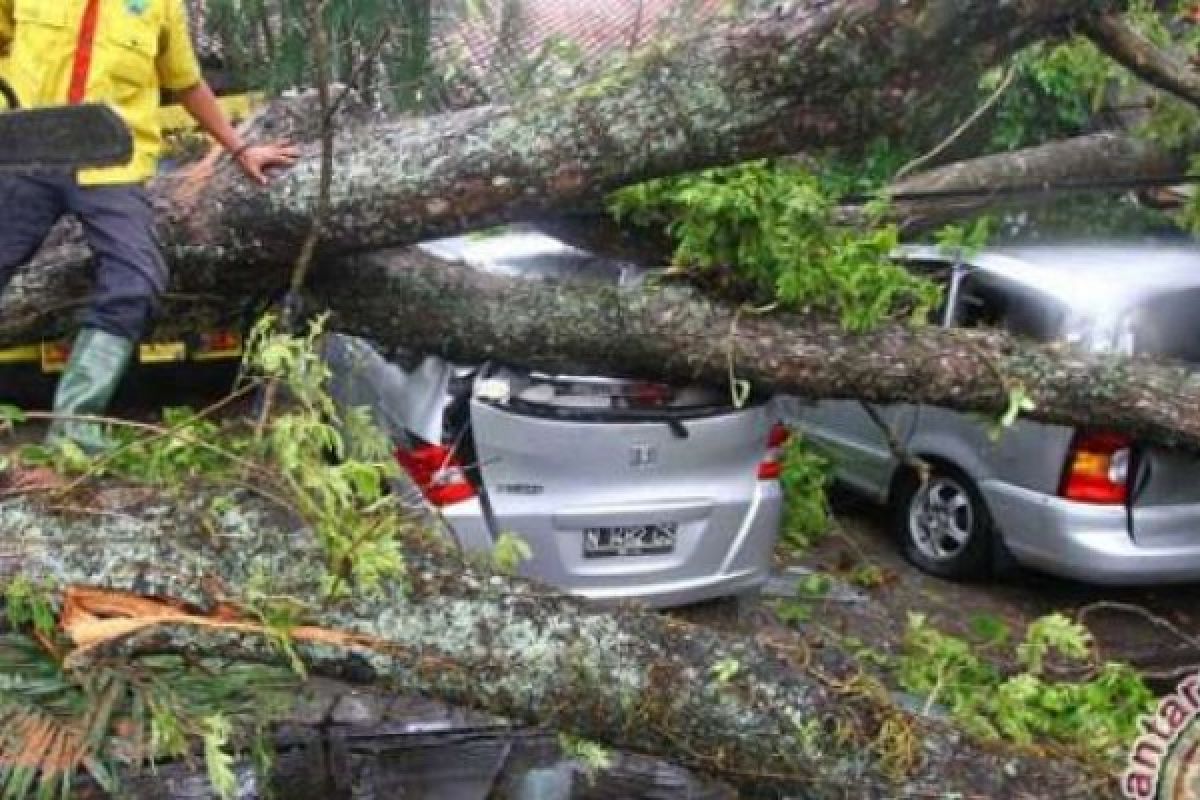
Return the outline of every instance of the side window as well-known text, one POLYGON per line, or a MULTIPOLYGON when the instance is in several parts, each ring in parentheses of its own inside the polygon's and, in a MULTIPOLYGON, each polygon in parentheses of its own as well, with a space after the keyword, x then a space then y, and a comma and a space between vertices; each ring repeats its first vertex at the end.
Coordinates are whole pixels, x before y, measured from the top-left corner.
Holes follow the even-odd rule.
POLYGON ((954 327, 969 328, 1002 328, 1010 303, 1008 296, 997 287, 989 285, 975 277, 967 277, 960 287, 952 321, 954 327))
POLYGON ((953 326, 965 328, 990 328, 1001 329, 1015 336, 1043 342, 1051 341, 1061 336, 1066 313, 1061 303, 1040 293, 1008 287, 973 274, 965 279, 960 288, 952 322, 953 326))

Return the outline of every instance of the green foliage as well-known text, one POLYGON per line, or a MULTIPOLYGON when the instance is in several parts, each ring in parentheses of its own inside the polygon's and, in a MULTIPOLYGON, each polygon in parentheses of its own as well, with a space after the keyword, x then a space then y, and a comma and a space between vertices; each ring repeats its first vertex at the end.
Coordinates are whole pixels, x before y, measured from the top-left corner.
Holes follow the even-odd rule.
POLYGON ((121 664, 72 669, 59 655, 61 643, 44 633, 39 641, 17 633, 0 636, 0 729, 6 733, 0 742, 0 791, 6 797, 23 797, 34 791, 40 797, 67 796, 80 769, 111 794, 119 794, 117 776, 122 769, 137 770, 163 757, 188 757, 190 736, 201 737, 214 786, 227 798, 229 767, 238 744, 233 738, 234 723, 261 727, 288 708, 297 686, 294 677, 279 669, 171 656, 148 657, 121 664))
POLYGON ((403 576, 404 566, 398 543, 405 524, 387 492, 387 479, 398 474, 398 467, 390 455, 390 441, 370 423, 364 411, 341 412, 325 389, 330 373, 319 352, 324 320, 313 321, 306 336, 296 337, 276 331, 274 317, 267 316, 255 326, 247 342, 247 367, 265 379, 278 379, 288 392, 287 408, 270 419, 264 455, 281 476, 298 511, 311 526, 325 550, 330 570, 323 590, 330 596, 342 596, 354 590, 373 591, 385 580, 403 576), (353 453, 349 452, 343 431, 352 431, 353 453))
MULTIPOLYGON (((320 321, 313 324, 303 338, 277 334, 269 318, 256 327, 247 344, 248 374, 278 379, 287 396, 260 435, 234 423, 223 427, 187 409, 167 409, 161 429, 118 428, 119 446, 95 460, 68 448, 27 447, 21 457, 80 473, 80 480, 105 476, 169 487, 193 480, 260 491, 313 530, 327 555, 326 598, 370 591, 404 573, 398 542, 406 523, 386 489, 386 479, 397 470, 387 439, 361 410, 346 412, 335 406, 325 389, 329 374, 319 351, 320 321)), ((266 722, 290 706, 296 680, 285 671, 205 660, 154 657, 87 670, 70 668, 62 658, 70 644, 58 641, 55 609, 48 594, 19 578, 4 585, 5 607, 14 630, 38 633, 38 641, 17 634, 0 639, 0 728, 13 734, 0 740, 0 762, 20 765, 0 774, 0 791, 21 792, 36 783, 42 792, 67 785, 81 767, 105 787, 114 787, 116 771, 166 757, 190 756, 192 741, 201 741, 212 785, 224 797, 233 793, 233 753, 245 747, 236 730, 259 730, 251 746, 260 765, 269 759, 261 734, 266 722)), ((252 576, 239 602, 260 620, 275 646, 289 659, 296 674, 304 668, 291 643, 290 630, 304 622, 308 602, 275 595, 270 575, 252 576)), ((207 512, 215 517, 237 512, 231 496, 217 494, 207 512)), ((16 424, 19 414, 5 413, 16 424)))
POLYGON ((923 615, 910 613, 903 654, 898 663, 898 679, 904 688, 926 698, 926 708, 942 707, 967 729, 982 736, 999 737, 1026 744, 1036 741, 1051 741, 1071 746, 1098 758, 1112 760, 1122 757, 1137 734, 1137 718, 1150 709, 1154 696, 1141 677, 1129 666, 1113 663, 1098 665, 1083 680, 1056 680, 1046 675, 1046 659, 1052 655, 1069 664, 1085 665, 1091 653, 1091 639, 1085 628, 1056 613, 1031 623, 1012 660, 1021 668, 1006 672, 985 656, 990 653, 999 659, 1009 638, 1007 627, 995 619, 977 619, 971 626, 976 642, 949 635, 930 627, 923 615))
POLYGON ((935 233, 935 240, 940 251, 948 256, 964 260, 969 259, 987 245, 992 236, 993 220, 992 216, 983 216, 973 220, 945 226, 935 233))
POLYGON ((784 447, 780 480, 784 495, 784 511, 780 542, 793 553, 802 553, 824 536, 831 526, 831 513, 826 493, 831 481, 831 463, 814 449, 796 433, 784 447))
POLYGON ((1060 613, 1054 613, 1035 620, 1029 627, 1024 641, 1017 648, 1017 660, 1033 674, 1041 674, 1044 669, 1046 658, 1054 654, 1071 661, 1084 661, 1088 656, 1092 646, 1092 636, 1083 625, 1072 621, 1060 613))
POLYGON ((889 258, 899 242, 896 227, 881 224, 866 231, 837 224, 837 197, 820 177, 793 163, 758 161, 726 168, 658 180, 617 191, 609 202, 613 215, 637 225, 667 228, 677 243, 674 261, 703 275, 730 269, 756 302, 775 301, 790 309, 815 308, 833 310, 846 328, 861 332, 900 315, 922 320, 940 301, 940 291, 932 284, 908 273, 889 258))
POLYGON ((992 419, 988 427, 988 435, 990 440, 994 442, 999 440, 1005 431, 1012 428, 1022 413, 1029 413, 1037 409, 1035 401, 1031 398, 1023 384, 1009 387, 1006 411, 998 418, 992 419))
MULTIPOLYGON (((1016 81, 1000 101, 990 126, 991 137, 986 149, 1000 151, 1024 147, 1083 133, 1091 128, 1098 113, 1124 104, 1145 102, 1148 88, 1084 37, 1078 36, 1060 42, 1035 44, 1015 56, 1016 81)), ((1167 23, 1186 6, 1181 2, 1163 3, 1152 0, 1133 0, 1124 16, 1139 32, 1161 48, 1174 53, 1194 53, 1200 44, 1200 30, 1194 25, 1171 25, 1167 23)), ((1200 118, 1194 106, 1161 92, 1150 92, 1151 104, 1147 120, 1138 127, 1141 136, 1175 147, 1187 141, 1196 131, 1200 118)), ((979 87, 981 98, 998 88, 1005 68, 998 68, 984 74, 979 87)))
MULTIPOLYGON (((1081 133, 1103 100, 1112 81, 1120 76, 1119 68, 1087 39, 1077 37, 1060 44, 1038 43, 1015 56, 1016 80, 999 103, 991 127, 990 150, 1015 149, 1081 133)), ((985 73, 980 84, 981 94, 988 95, 995 91, 1003 79, 1004 69, 998 68, 985 73)))
POLYGON ((579 762, 589 780, 593 780, 597 772, 611 767, 613 763, 613 757, 611 751, 596 742, 564 733, 558 733, 559 746, 564 755, 579 762))
MULTIPOLYGON (((111 459, 96 469, 97 474, 110 474, 146 485, 168 487, 181 485, 199 477, 211 481, 233 476, 239 466, 231 457, 240 457, 249 453, 251 441, 249 437, 227 429, 185 407, 163 409, 162 426, 170 430, 170 435, 153 437, 135 430, 118 428, 112 434, 118 446, 111 459), (202 447, 200 443, 213 444, 220 442, 219 446, 202 447)), ((76 469, 92 469, 86 463, 76 469)))
POLYGON ((812 619, 814 607, 821 601, 825 599, 834 586, 834 579, 827 574, 815 572, 798 579, 795 585, 796 596, 778 600, 773 603, 773 608, 779 620, 789 625, 803 625, 812 619))
POLYGON ((519 536, 510 532, 502 532, 494 544, 491 556, 492 564, 497 571, 511 575, 516 573, 522 563, 532 558, 532 550, 529 544, 519 536))
POLYGON ((202 720, 203 729, 201 734, 205 763, 210 785, 220 799, 229 800, 235 796, 237 788, 237 779, 234 769, 234 758, 229 749, 231 728, 228 720, 221 713, 213 713, 202 720))
POLYGON ((741 666, 740 662, 736 658, 729 657, 720 660, 713 664, 710 669, 710 673, 715 681, 718 685, 727 685, 740 672, 741 666))
POLYGON ((57 621, 50 594, 46 591, 31 584, 25 576, 18 576, 4 585, 3 598, 8 623, 14 629, 31 627, 40 634, 48 635, 56 631, 57 621))
POLYGON ((852 157, 840 156, 821 160, 821 178, 826 191, 834 197, 873 194, 889 183, 900 169, 919 155, 908 146, 889 137, 878 137, 866 143, 861 152, 854 153, 852 157))

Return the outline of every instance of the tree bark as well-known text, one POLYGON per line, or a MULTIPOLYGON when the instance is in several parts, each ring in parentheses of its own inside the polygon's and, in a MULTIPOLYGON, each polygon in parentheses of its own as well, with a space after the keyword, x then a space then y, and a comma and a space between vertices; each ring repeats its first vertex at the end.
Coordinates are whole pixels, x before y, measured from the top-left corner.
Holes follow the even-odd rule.
MULTIPOLYGON (((1075 137, 1025 149, 974 158, 916 174, 892 184, 881 193, 890 198, 888 218, 896 222, 906 235, 916 235, 973 214, 1008 205, 1050 202, 1072 191, 1084 192, 1138 182, 1148 185, 1168 185, 1187 172, 1193 142, 1169 149, 1124 133, 1112 131, 1075 137)), ((849 205, 842 210, 842 221, 849 225, 863 222, 861 207, 849 205)))
MULTIPOLYGON (((318 294, 346 328, 469 360, 488 355, 543 365, 571 363, 597 371, 633 372, 680 380, 727 381, 730 343, 739 376, 801 395, 859 396, 874 401, 922 401, 992 411, 1004 408, 1010 390, 1020 385, 1036 399, 1038 418, 1072 424, 1098 417, 1159 442, 1200 445, 1194 397, 1181 371, 1147 365, 1089 362, 987 336, 971 337, 895 327, 857 338, 816 317, 756 318, 679 291, 625 293, 484 286, 460 271, 433 280, 435 270, 384 269, 371 260, 334 261, 332 256, 596 203, 610 188, 659 175, 805 147, 851 145, 865 133, 904 133, 935 112, 947 75, 943 53, 953 49, 955 68, 972 71, 997 62, 1014 49, 1089 15, 1121 9, 1120 1, 1088 0, 998 4, 983 0, 927 0, 899 5, 840 0, 794 5, 648 52, 585 85, 520 106, 483 108, 410 123, 371 120, 347 123, 338 141, 333 202, 320 256, 327 261, 318 294), (421 312, 422 287, 473 293, 469 304, 435 294, 439 323, 407 330, 395 323, 399 307, 421 312), (488 297, 530 302, 501 315, 488 297), (495 336, 508 325, 526 324, 521 334, 495 336)), ((229 164, 205 179, 174 177, 157 186, 163 233, 174 268, 173 296, 162 332, 240 321, 248 298, 269 298, 285 286, 284 266, 309 229, 320 160, 314 151, 267 192, 237 178, 229 164)), ((0 300, 0 345, 53 337, 71 329, 71 312, 87 294, 83 251, 70 234, 29 266, 0 300)), ((285 100, 258 123, 260 135, 291 131, 312 139, 311 107, 285 100)), ((1107 153, 1137 151, 1125 163, 1145 155, 1133 144, 1111 140, 1107 153)), ((951 167, 957 185, 974 185, 984 178, 951 167)), ((1058 153, 1035 161, 1048 170, 1067 161, 1058 153)), ((1026 174, 1020 159, 1004 165, 1010 178, 1026 174)), ((1089 148, 1090 167, 1119 163, 1117 158, 1096 159, 1089 148)), ((922 177, 924 187, 940 185, 936 175, 922 177)))
MULTIPOLYGON (((995 331, 967 331, 891 323, 868 333, 850 333, 825 314, 750 313, 682 285, 654 279, 626 288, 586 282, 559 284, 491 274, 436 259, 415 248, 346 257, 320 265, 310 282, 309 311, 332 310, 331 329, 366 336, 386 346, 438 354, 459 364, 499 360, 562 373, 609 374, 728 387, 731 376, 763 388, 806 397, 844 397, 879 403, 921 403, 999 415, 1007 408, 1012 391, 1020 389, 1037 405, 1027 416, 1046 422, 1075 426, 1103 425, 1160 444, 1200 451, 1200 378, 1187 367, 1114 357, 1090 356, 1053 345, 1042 346, 995 331)), ((84 290, 69 280, 78 274, 75 249, 67 247, 67 261, 41 275, 61 279, 54 288, 21 286, 0 305, 9 326, 0 339, 34 340, 66 330, 60 308, 84 290), (46 304, 47 291, 60 302, 46 304)), ((264 296, 274 285, 265 280, 203 295, 184 292, 175 297, 159 329, 164 337, 245 322, 249 289, 264 296)))
POLYGON ((1194 105, 1200 105, 1200 74, 1185 63, 1179 61, 1172 55, 1160 49, 1119 15, 1108 15, 1083 19, 1082 30, 1098 47, 1145 82, 1178 96, 1194 105))
POLYGON ((560 373, 592 372, 728 386, 731 374, 757 386, 806 397, 846 397, 881 403, 902 401, 1001 414, 1008 405, 1011 391, 1021 387, 1037 405, 1031 416, 1043 421, 1078 426, 1104 424, 1162 444, 1200 449, 1200 379, 1185 368, 1076 354, 1060 347, 1020 342, 1000 332, 950 331, 932 327, 892 324, 865 335, 846 332, 836 321, 820 315, 754 314, 713 300, 690 288, 650 282, 625 288, 583 283, 561 285, 494 275, 432 259, 415 249, 346 259, 315 277, 314 294, 336 311, 331 323, 335 328, 468 364, 496 358, 560 373))
MULTIPOLYGON (((592 205, 612 189, 655 177, 763 156, 829 147, 852 148, 875 136, 909 137, 940 117, 949 84, 995 64, 1025 44, 1058 32, 1071 21, 1125 7, 1121 0, 1050 0, 1038 3, 995 3, 990 0, 930 0, 897 4, 859 0, 781 4, 777 12, 729 22, 683 41, 659 43, 587 83, 513 106, 491 106, 404 123, 377 121, 345 129, 338 137, 332 207, 322 246, 325 255, 405 244, 443 234, 592 205)), ((180 260, 202 247, 204 262, 285 261, 308 230, 317 192, 318 155, 313 150, 268 193, 246 183, 228 165, 217 172, 196 203, 168 210, 162 232, 180 260)))
POLYGON ((312 672, 422 694, 517 720, 537 723, 668 760, 729 782, 748 797, 877 798, 938 796, 1087 798, 1116 795, 1107 781, 1075 764, 968 738, 949 725, 903 711, 876 680, 831 646, 808 654, 773 649, 752 639, 719 633, 635 608, 601 609, 522 580, 489 574, 415 535, 407 541, 407 579, 340 603, 316 604, 324 559, 309 534, 277 523, 278 513, 244 498, 233 512, 202 520, 208 497, 203 491, 148 514, 122 513, 109 520, 49 514, 22 500, 0 503, 0 584, 19 576, 56 591, 66 632, 78 646, 67 662, 84 668, 92 659, 129 659, 150 653, 217 653, 231 661, 280 663, 286 659, 259 624, 230 610, 252 606, 244 587, 303 606, 302 619, 290 632, 291 643, 312 672))

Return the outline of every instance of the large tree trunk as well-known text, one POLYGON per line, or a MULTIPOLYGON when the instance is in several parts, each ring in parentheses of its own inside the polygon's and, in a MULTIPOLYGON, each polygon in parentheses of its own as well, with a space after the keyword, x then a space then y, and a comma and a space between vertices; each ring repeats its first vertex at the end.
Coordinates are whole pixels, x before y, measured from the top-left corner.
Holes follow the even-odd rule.
MULTIPOLYGON (((614 186, 686 169, 810 147, 852 145, 866 133, 903 133, 936 113, 950 50, 955 67, 972 74, 1020 46, 1087 15, 1123 7, 1103 0, 997 4, 980 0, 928 0, 900 5, 843 0, 795 5, 649 52, 586 85, 515 107, 490 107, 408 123, 372 121, 347 124, 339 138, 333 208, 321 250, 326 262, 319 295, 347 329, 469 360, 489 355, 545 365, 572 363, 591 370, 641 373, 679 380, 727 381, 726 351, 733 345, 738 376, 798 394, 930 402, 960 408, 1000 411, 1018 386, 1033 396, 1039 419, 1077 424, 1099 418, 1156 441, 1200 446, 1200 417, 1184 373, 1151 365, 1089 362, 987 336, 972 337, 894 327, 857 338, 818 318, 738 316, 736 311, 681 292, 552 291, 485 285, 448 272, 440 281, 419 271, 381 269, 377 261, 331 261, 338 252, 367 250, 477 226, 593 204, 614 186), (409 329, 395 322, 400 309, 422 310, 423 287, 434 288, 438 322, 409 329), (441 292, 470 292, 471 302, 457 302, 441 292)), ((265 192, 236 177, 227 163, 206 181, 169 180, 158 187, 163 234, 175 267, 175 293, 163 330, 192 328, 222 315, 232 323, 250 298, 273 296, 284 286, 283 267, 309 228, 317 173, 314 154, 265 192)), ((0 345, 65 334, 86 291, 82 249, 69 237, 29 266, 0 301, 0 345)), ((312 130, 311 107, 283 102, 259 122, 259 132, 312 130)))
MULTIPOLYGON (((592 204, 614 188, 658 176, 762 156, 830 146, 854 148, 866 138, 883 135, 909 139, 938 119, 948 100, 945 88, 963 75, 970 80, 1017 49, 1088 15, 1125 7, 1121 0, 1049 0, 1037 3, 996 3, 991 0, 923 0, 901 4, 859 0, 779 4, 778 11, 708 29, 688 40, 657 44, 587 83, 509 107, 487 107, 410 122, 375 122, 343 130, 338 136, 332 210, 323 241, 325 254, 392 246, 476 227, 592 204)), ((206 261, 287 260, 310 227, 317 185, 318 160, 312 152, 270 191, 262 193, 227 168, 219 172, 194 206, 167 214, 166 239, 186 251, 202 245, 206 261)))
MULTIPOLYGON (((1163 444, 1200 450, 1200 392, 1195 374, 1183 367, 1073 353, 1065 348, 1018 341, 1000 332, 959 331, 893 323, 866 334, 849 332, 822 314, 756 314, 710 298, 688 287, 654 280, 626 288, 585 282, 559 284, 495 275, 436 259, 415 248, 346 257, 323 265, 310 280, 310 310, 332 309, 331 329, 367 336, 384 345, 437 354, 461 363, 501 360, 564 373, 605 373, 727 386, 731 375, 761 387, 807 397, 852 397, 875 402, 910 402, 1002 414, 1014 390, 1023 390, 1037 406, 1028 415, 1042 421, 1078 426, 1102 424, 1163 444)), ((249 286, 263 293, 273 286, 267 279, 206 295, 187 294, 176 299, 160 327, 165 336, 239 321, 249 286)), ((72 297, 70 288, 41 286, 12 294, 4 305, 6 319, 29 321, 16 339, 57 331, 65 320, 56 306, 46 306, 43 296, 72 297)), ((70 264, 41 274, 67 280, 78 271, 70 264)))
POLYGON ((232 608, 253 607, 242 588, 306 603, 302 619, 289 635, 312 672, 431 696, 517 720, 535 722, 666 759, 736 784, 747 797, 884 798, 902 796, 1041 797, 1082 798, 1114 795, 1103 777, 1090 776, 1077 765, 1042 758, 994 743, 982 744, 941 723, 903 711, 863 668, 829 646, 810 653, 781 651, 743 637, 722 634, 635 608, 604 610, 517 579, 492 576, 414 535, 407 543, 407 580, 341 603, 317 605, 324 558, 309 535, 272 522, 274 512, 245 500, 235 513, 205 520, 206 496, 201 492, 184 503, 143 516, 120 514, 110 520, 51 515, 23 502, 0 503, 0 584, 18 575, 56 591, 65 628, 78 647, 70 663, 86 666, 89 659, 163 652, 207 652, 235 661, 279 663, 285 657, 258 623, 229 613, 232 608))
MULTIPOLYGON (((889 216, 908 234, 916 234, 985 210, 1058 201, 1065 193, 1094 191, 1109 188, 1169 185, 1186 173, 1194 142, 1168 149, 1124 133, 1104 132, 1067 139, 1017 151, 980 157, 919 173, 889 185, 884 193, 890 198, 889 216)), ((861 208, 847 208, 843 214, 847 223, 860 221, 861 208)))

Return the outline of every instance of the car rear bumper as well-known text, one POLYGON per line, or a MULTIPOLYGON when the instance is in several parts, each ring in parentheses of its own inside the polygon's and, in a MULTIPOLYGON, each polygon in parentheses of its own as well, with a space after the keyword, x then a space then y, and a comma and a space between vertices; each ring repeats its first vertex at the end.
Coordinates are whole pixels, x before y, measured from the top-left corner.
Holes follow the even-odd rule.
MULTIPOLYGON (((669 567, 654 557, 631 557, 581 564, 561 556, 564 546, 574 550, 578 534, 562 531, 549 532, 539 536, 523 535, 535 554, 524 570, 526 576, 580 596, 603 602, 637 600, 651 607, 673 607, 758 590, 769 578, 782 515, 782 491, 774 481, 758 482, 751 505, 738 531, 707 531, 713 546, 722 548, 714 569, 711 546, 680 552, 669 558, 669 567)), ((487 551, 494 540, 486 517, 478 498, 442 509, 442 516, 465 551, 487 551)), ((545 530, 544 525, 531 524, 527 530, 545 530)))
POLYGON ((1129 532, 1127 512, 1123 507, 1099 506, 1074 502, 998 481, 985 481, 980 486, 992 516, 1000 530, 1006 545, 1019 563, 1052 573, 1096 584, 1125 585, 1170 582, 1178 583, 1200 581, 1200 530, 1196 531, 1195 542, 1146 545, 1135 542, 1129 532))

